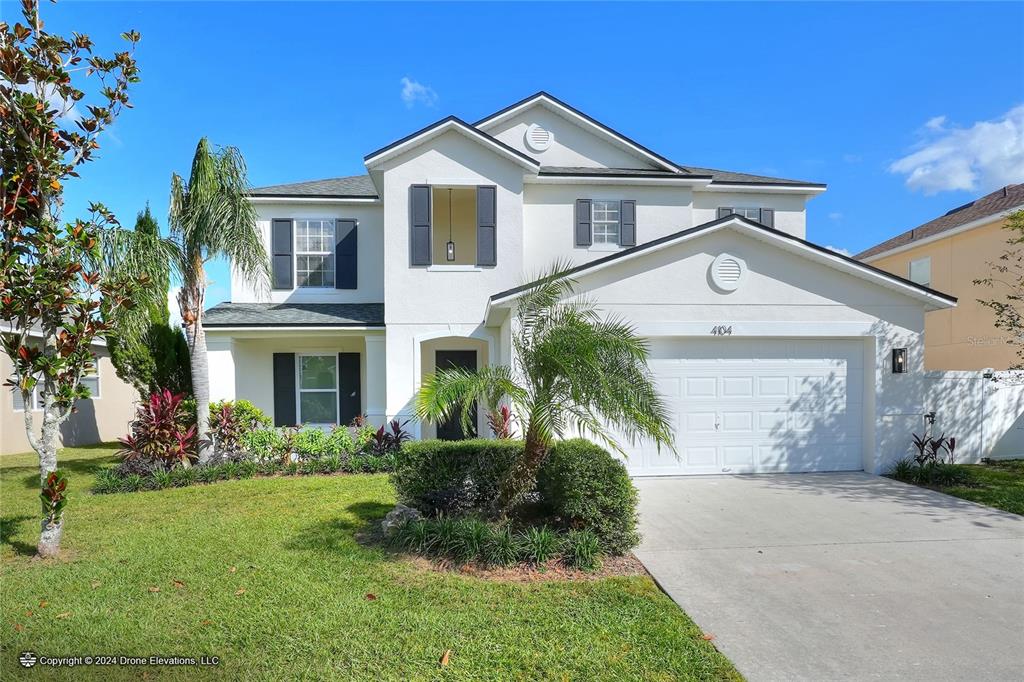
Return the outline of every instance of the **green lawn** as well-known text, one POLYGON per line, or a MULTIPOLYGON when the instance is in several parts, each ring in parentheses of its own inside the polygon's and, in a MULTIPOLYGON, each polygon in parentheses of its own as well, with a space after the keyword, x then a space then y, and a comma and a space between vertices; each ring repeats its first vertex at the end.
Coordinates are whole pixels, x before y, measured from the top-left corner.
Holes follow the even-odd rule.
POLYGON ((990 464, 958 465, 970 472, 974 485, 970 487, 937 487, 937 489, 945 493, 1014 513, 1024 515, 1024 459, 995 461, 990 464))
POLYGON ((64 679, 87 677, 130 679, 196 676, 238 679, 459 679, 463 680, 740 679, 730 663, 702 638, 699 629, 647 578, 616 578, 577 582, 501 583, 423 570, 355 542, 354 533, 384 515, 394 501, 386 475, 256 479, 133 494, 92 495, 87 492, 95 470, 113 461, 111 448, 65 449, 60 462, 70 475, 72 492, 65 535, 66 560, 47 563, 30 558, 38 529, 38 482, 34 454, 0 457, 0 611, 0 679, 28 678, 15 659, 28 649, 44 655, 214 655, 222 661, 217 668, 117 668, 33 669, 31 675, 64 679), (450 664, 441 669, 437 660, 451 648, 450 664))

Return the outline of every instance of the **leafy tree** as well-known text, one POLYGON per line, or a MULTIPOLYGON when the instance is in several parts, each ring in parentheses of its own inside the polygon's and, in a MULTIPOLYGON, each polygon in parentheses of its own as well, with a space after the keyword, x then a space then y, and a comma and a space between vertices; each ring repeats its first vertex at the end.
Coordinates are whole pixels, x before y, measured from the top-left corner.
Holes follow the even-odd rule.
MULTIPOLYGON (((141 337, 136 339, 116 340, 109 345, 111 360, 119 377, 134 386, 144 398, 167 388, 172 394, 190 394, 191 390, 188 349, 184 334, 178 326, 170 324, 170 313, 166 293, 169 289, 170 273, 167 267, 153 267, 154 289, 164 292, 164 296, 148 306, 148 324, 141 337)), ((154 240, 161 239, 158 224, 147 203, 145 210, 138 213, 134 230, 138 234, 145 235, 154 240)))
POLYGON ((213 451, 208 447, 209 415, 209 384, 205 336, 202 319, 207 283, 205 265, 215 258, 229 258, 235 272, 262 291, 269 287, 269 260, 256 223, 256 212, 247 197, 249 189, 243 157, 234 146, 213 150, 205 137, 197 145, 188 181, 172 173, 170 212, 171 239, 175 246, 174 266, 182 283, 178 298, 190 355, 192 386, 197 408, 197 434, 200 444, 200 463, 207 461, 213 451))
POLYGON ((991 309, 995 315, 995 327, 1008 333, 1008 343, 1014 346, 1019 360, 1012 369, 1024 369, 1024 245, 1024 209, 1009 215, 1003 229, 1010 233, 1006 241, 1009 247, 997 260, 988 263, 993 274, 986 278, 975 280, 974 284, 988 287, 1003 292, 1002 297, 984 300, 979 298, 979 303, 991 309))
POLYGON ((648 347, 629 325, 617 317, 602 319, 591 301, 574 295, 574 284, 565 265, 556 263, 546 274, 533 282, 521 295, 514 312, 512 341, 516 366, 490 366, 478 370, 444 369, 426 378, 417 397, 416 409, 419 418, 435 422, 458 415, 467 433, 476 403, 481 402, 493 409, 500 398, 508 399, 524 425, 525 437, 524 457, 504 477, 495 510, 507 515, 535 485, 538 472, 554 440, 571 433, 591 435, 622 454, 622 448, 608 430, 609 426, 631 441, 646 437, 661 446, 672 447, 672 431, 665 406, 655 387, 647 365, 648 347))
POLYGON ((52 556, 59 552, 67 500, 66 481, 57 469, 58 429, 73 411, 75 402, 90 395, 80 378, 95 362, 91 348, 94 340, 112 336, 114 321, 125 335, 141 328, 136 305, 153 299, 152 280, 132 260, 137 256, 156 262, 157 243, 121 229, 114 216, 100 204, 91 204, 89 218, 62 224, 63 184, 78 175, 79 167, 93 158, 99 136, 129 104, 128 87, 140 80, 133 54, 140 35, 133 31, 121 34, 130 48, 107 58, 93 54, 90 37, 76 33, 67 38, 44 31, 37 0, 22 0, 23 23, 0 22, 0 229, 0 318, 11 326, 2 336, 3 349, 12 358, 13 376, 7 381, 29 405, 36 392, 43 411, 37 429, 31 410, 25 410, 25 428, 31 445, 39 457, 42 508, 39 556, 52 556), (88 81, 96 85, 90 103, 76 84, 88 81), (131 258, 124 259, 116 246, 132 244, 131 258))

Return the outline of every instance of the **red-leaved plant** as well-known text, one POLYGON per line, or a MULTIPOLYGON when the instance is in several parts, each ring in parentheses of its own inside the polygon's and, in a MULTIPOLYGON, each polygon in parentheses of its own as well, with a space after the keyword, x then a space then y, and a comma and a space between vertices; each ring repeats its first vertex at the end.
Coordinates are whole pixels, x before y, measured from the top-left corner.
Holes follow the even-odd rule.
POLYGON ((121 448, 117 454, 127 461, 136 460, 160 464, 168 469, 177 466, 189 467, 196 458, 196 425, 184 426, 183 421, 184 415, 180 410, 183 394, 174 395, 166 388, 159 392, 153 393, 147 401, 140 404, 131 427, 132 433, 120 439, 121 448))
POLYGON ((492 432, 497 439, 511 439, 515 438, 515 432, 513 428, 513 417, 510 409, 507 405, 503 405, 497 410, 490 411, 487 416, 488 423, 492 432))
POLYGON ((57 524, 61 521, 64 508, 67 502, 67 479, 63 471, 59 470, 48 473, 40 495, 44 523, 51 524, 57 524))

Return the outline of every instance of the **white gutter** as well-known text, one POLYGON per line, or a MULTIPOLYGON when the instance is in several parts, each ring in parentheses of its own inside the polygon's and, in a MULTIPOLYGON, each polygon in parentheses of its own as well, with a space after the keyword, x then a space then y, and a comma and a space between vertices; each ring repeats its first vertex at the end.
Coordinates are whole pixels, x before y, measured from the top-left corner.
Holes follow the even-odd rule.
POLYGON ((248 196, 249 203, 289 203, 338 204, 362 204, 375 205, 383 202, 378 198, 317 197, 283 196, 267 197, 248 196))

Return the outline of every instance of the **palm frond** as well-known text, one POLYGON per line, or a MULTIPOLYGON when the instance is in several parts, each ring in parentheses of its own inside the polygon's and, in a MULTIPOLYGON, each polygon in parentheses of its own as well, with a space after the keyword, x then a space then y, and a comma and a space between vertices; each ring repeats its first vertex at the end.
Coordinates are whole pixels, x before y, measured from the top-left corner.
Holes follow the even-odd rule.
POLYGON ((440 370, 426 377, 417 396, 416 413, 419 419, 436 423, 458 415, 465 431, 470 430, 473 405, 479 403, 487 406, 489 400, 506 396, 517 406, 525 403, 527 395, 524 389, 517 384, 509 368, 505 366, 490 366, 475 370, 455 368, 440 370))

